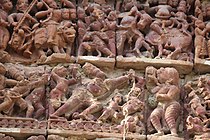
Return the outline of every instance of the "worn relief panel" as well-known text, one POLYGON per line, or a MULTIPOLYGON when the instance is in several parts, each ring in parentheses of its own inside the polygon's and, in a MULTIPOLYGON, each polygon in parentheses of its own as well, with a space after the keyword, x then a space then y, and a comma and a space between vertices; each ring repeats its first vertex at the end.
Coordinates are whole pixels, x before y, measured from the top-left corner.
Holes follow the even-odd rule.
POLYGON ((210 63, 209 59, 210 55, 210 44, 209 37, 210 25, 209 23, 210 15, 209 11, 210 3, 209 1, 204 1, 196 0, 195 3, 195 9, 194 13, 195 17, 193 18, 194 22, 195 30, 195 37, 194 41, 195 51, 195 70, 199 72, 209 72, 209 67, 210 63))
POLYGON ((128 139, 137 140, 176 140, 191 139, 200 140, 210 139, 210 125, 209 121, 210 113, 209 91, 210 87, 209 74, 210 70, 210 43, 209 38, 210 2, 206 0, 0 0, 0 139, 5 140, 108 140, 122 140, 128 139))
POLYGON ((109 0, 108 1, 102 0, 98 0, 92 1, 82 0, 84 1, 79 0, 77 11, 78 19, 77 23, 78 27, 78 43, 79 45, 77 54, 78 56, 78 63, 84 64, 85 61, 94 63, 95 64, 100 66, 101 64, 102 66, 105 61, 107 67, 114 67, 115 61, 114 57, 116 56, 115 38, 115 34, 116 24, 117 13, 115 10, 115 1, 109 0))
POLYGON ((186 110, 185 117, 186 129, 187 133, 186 137, 187 139, 192 138, 197 139, 195 140, 204 139, 209 139, 210 137, 209 133, 210 131, 210 93, 210 76, 208 75, 203 75, 199 76, 196 76, 187 82, 184 87, 185 91, 185 102, 184 106, 186 110))
POLYGON ((73 61, 72 55, 74 50, 76 30, 76 2, 71 2, 67 0, 62 0, 59 4, 52 0, 40 0, 42 1, 34 0, 30 1, 26 0, 18 0, 14 2, 15 6, 8 0, 1 0, 1 31, 1 41, 0 46, 1 50, 7 51, 11 56, 11 62, 18 62, 16 61, 27 63, 37 62, 42 63, 67 62, 73 61))
POLYGON ((133 1, 123 1, 120 14, 118 14, 118 25, 116 31, 116 41, 117 55, 117 67, 121 68, 130 67, 138 69, 145 69, 148 65, 161 66, 173 66, 170 64, 175 64, 179 72, 186 74, 192 71, 192 64, 193 60, 192 47, 193 43, 192 36, 194 35, 193 28, 189 14, 190 14, 189 10, 191 9, 191 3, 187 1, 183 0, 155 1, 140 2, 135 0, 133 1))
POLYGON ((107 137, 111 136, 118 138, 126 137, 129 138, 136 138, 145 139, 146 135, 144 111, 145 103, 144 104, 145 81, 143 77, 138 75, 133 70, 116 73, 108 74, 90 63, 86 63, 81 68, 80 65, 69 65, 72 73, 72 79, 65 79, 67 71, 66 68, 62 67, 58 68, 57 73, 57 81, 54 77, 54 68, 51 74, 53 79, 56 80, 57 85, 50 91, 50 106, 52 106, 52 110, 50 109, 49 129, 49 133, 56 134, 60 131, 56 130, 63 130, 64 135, 81 135, 86 138, 107 137), (68 86, 70 83, 72 88, 67 93, 68 86))

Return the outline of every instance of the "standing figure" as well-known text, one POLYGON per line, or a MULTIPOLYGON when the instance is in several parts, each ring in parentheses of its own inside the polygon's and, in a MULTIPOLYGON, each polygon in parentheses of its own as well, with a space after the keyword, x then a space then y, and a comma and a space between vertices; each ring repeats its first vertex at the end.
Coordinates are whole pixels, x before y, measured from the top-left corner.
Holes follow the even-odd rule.
POLYGON ((10 0, 1 0, 0 3, 0 50, 5 50, 8 44, 10 36, 10 34, 7 28, 9 24, 7 20, 8 15, 10 11, 13 7, 13 6, 10 0))
POLYGON ((181 109, 180 105, 178 101, 180 97, 180 90, 178 86, 179 82, 179 74, 176 69, 172 68, 161 68, 157 70, 157 79, 158 81, 157 86, 152 89, 153 94, 155 94, 155 97, 158 103, 156 108, 154 109, 150 115, 148 124, 150 124, 151 123, 156 130, 157 131, 156 135, 164 135, 163 128, 164 124, 160 122, 162 121, 161 120, 165 121, 170 131, 172 136, 178 136, 177 131, 177 125, 176 121, 179 115, 181 109))
POLYGON ((195 42, 194 40, 195 48, 195 57, 203 59, 207 54, 207 49, 205 35, 206 32, 205 27, 205 23, 201 20, 197 19, 195 22, 195 27, 196 25, 195 32, 195 42))

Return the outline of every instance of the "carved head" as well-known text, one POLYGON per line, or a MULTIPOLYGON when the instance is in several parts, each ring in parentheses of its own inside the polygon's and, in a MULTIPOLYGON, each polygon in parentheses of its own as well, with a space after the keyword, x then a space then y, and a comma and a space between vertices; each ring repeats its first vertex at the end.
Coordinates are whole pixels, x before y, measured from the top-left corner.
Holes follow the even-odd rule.
POLYGON ((77 13, 78 19, 84 19, 86 15, 85 12, 85 10, 83 8, 79 7, 77 9, 77 13))
POLYGON ((73 43, 75 39, 75 38, 76 31, 73 26, 69 27, 71 28, 66 27, 63 29, 63 33, 64 39, 68 42, 69 42, 73 43))
POLYGON ((177 7, 179 3, 179 0, 169 0, 168 2, 168 6, 169 5, 172 7, 177 7))
POLYGON ((1 8, 6 11, 10 11, 13 7, 12 2, 9 0, 1 0, 0 3, 0 8, 1 8))
POLYGON ((69 20, 70 18, 70 9, 64 8, 62 10, 62 18, 65 20, 69 20))
POLYGON ((118 105, 122 105, 123 101, 123 96, 120 94, 118 94, 114 96, 112 100, 118 104, 118 105))
POLYGON ((207 22, 206 27, 207 32, 210 32, 210 22, 207 22))
POLYGON ((16 5, 16 9, 21 12, 25 12, 27 9, 29 5, 28 0, 18 0, 16 5))
POLYGON ((155 15, 156 18, 162 19, 166 19, 170 18, 171 14, 168 8, 164 7, 163 7, 159 8, 159 9, 155 15))
POLYGON ((186 13, 187 11, 187 2, 182 0, 179 4, 178 8, 176 9, 179 11, 186 13))
POLYGON ((202 20, 198 19, 195 21, 195 26, 201 29, 204 29, 205 28, 205 24, 202 20))
POLYGON ((178 85, 179 83, 179 75, 178 71, 174 68, 168 68, 170 67, 165 68, 161 67, 161 68, 157 70, 157 78, 159 82, 159 83, 163 84, 161 83, 165 84, 163 83, 168 83, 172 85, 178 85))
POLYGON ((47 3, 45 4, 48 4, 50 8, 57 9, 58 8, 57 3, 53 0, 43 0, 47 3))
POLYGON ((202 76, 203 77, 199 77, 198 84, 197 86, 201 88, 202 87, 206 84, 207 84, 207 81, 206 77, 202 76))
POLYGON ((92 13, 95 18, 100 19, 104 19, 105 15, 105 13, 101 10, 95 7, 94 8, 93 13, 92 13))
POLYGON ((116 11, 111 11, 108 16, 107 18, 110 20, 115 21, 117 19, 117 15, 116 11))
POLYGON ((146 69, 145 74, 145 78, 148 82, 150 80, 148 79, 155 78, 156 78, 157 69, 152 66, 148 66, 146 69))
POLYGON ((146 26, 151 24, 152 22, 152 18, 149 14, 145 13, 143 13, 142 15, 141 13, 141 17, 138 23, 137 22, 137 27, 139 30, 143 30, 147 27, 146 26))

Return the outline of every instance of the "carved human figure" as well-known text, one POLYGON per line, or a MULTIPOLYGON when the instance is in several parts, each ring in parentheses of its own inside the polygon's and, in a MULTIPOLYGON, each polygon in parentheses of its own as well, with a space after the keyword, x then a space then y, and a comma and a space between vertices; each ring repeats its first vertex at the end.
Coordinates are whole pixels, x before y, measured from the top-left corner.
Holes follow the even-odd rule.
POLYGON ((176 26, 177 24, 177 28, 180 28, 180 31, 187 35, 189 35, 189 34, 188 30, 187 32, 189 25, 187 21, 187 14, 186 16, 187 8, 187 2, 182 0, 181 0, 178 7, 177 6, 178 13, 177 11, 175 15, 173 12, 171 14, 175 16, 175 18, 171 18, 169 19, 173 20, 173 24, 170 26, 173 27, 175 23, 176 26))
MULTIPOLYGON (((17 78, 17 80, 15 79, 10 79, 5 76, 5 74, 7 71, 5 67, 1 62, 0 64, 0 90, 2 90, 7 87, 11 87, 15 86, 18 82, 18 80, 24 80, 21 78, 23 77, 19 77, 21 75, 17 76, 20 78, 17 78)), ((12 67, 11 69, 13 69, 12 67)), ((13 76, 12 74, 11 76, 13 76)))
POLYGON ((128 132, 138 133, 143 134, 145 133, 145 127, 143 123, 144 119, 143 114, 139 112, 135 113, 136 114, 126 116, 121 122, 119 126, 118 124, 118 128, 120 129, 121 133, 128 132))
POLYGON ((45 0, 43 1, 38 3, 38 9, 43 9, 41 8, 45 7, 48 9, 44 11, 40 11, 35 14, 36 18, 40 19, 41 24, 42 28, 38 29, 35 33, 35 46, 38 50, 39 49, 41 48, 40 52, 39 52, 42 58, 40 59, 44 59, 44 53, 41 49, 53 50, 54 53, 66 53, 69 55, 71 54, 71 50, 74 42, 75 36, 75 32, 76 32, 73 26, 71 26, 71 22, 66 20, 72 19, 72 21, 75 17, 75 7, 73 3, 69 1, 65 0, 61 1, 62 8, 60 10, 55 0, 45 0), (47 19, 41 20, 42 19, 46 17, 47 15, 47 19), (66 52, 63 50, 66 49, 66 52), (59 28, 60 30, 57 29, 59 28), (47 45, 46 47, 44 46, 47 45))
POLYGON ((195 39, 194 43, 196 48, 195 49, 195 57, 200 58, 204 58, 207 54, 206 40, 205 37, 206 30, 205 29, 205 23, 202 21, 198 19, 198 20, 195 21, 195 27, 196 25, 195 32, 195 39))
POLYGON ((157 131, 157 135, 163 135, 164 133, 162 128, 163 127, 161 126, 165 124, 161 124, 161 119, 164 119, 169 128, 171 135, 177 136, 178 135, 177 132, 176 121, 179 115, 180 109, 181 109, 180 106, 179 102, 178 102, 180 94, 180 90, 178 85, 179 83, 179 74, 176 69, 172 68, 161 68, 157 70, 157 78, 158 82, 156 87, 153 88, 151 92, 156 95, 155 96, 155 97, 158 103, 157 107, 154 109, 150 115, 149 120, 153 126, 156 130, 157 131))
POLYGON ((11 1, 9 0, 2 0, 0 3, 0 50, 5 50, 8 44, 10 36, 10 34, 7 28, 9 24, 8 23, 7 18, 10 11, 11 9, 12 11, 13 6, 11 1))
POLYGON ((198 134, 204 131, 203 127, 204 128, 202 121, 197 117, 188 116, 186 120, 187 124, 187 130, 191 133, 197 133, 198 134))
POLYGON ((114 96, 107 107, 103 110, 103 112, 99 118, 98 117, 98 121, 102 121, 103 122, 108 121, 108 119, 112 119, 113 118, 118 119, 116 118, 120 115, 118 115, 121 111, 122 110, 121 106, 123 102, 123 98, 122 95, 119 94, 119 95, 114 96))
POLYGON ((200 99, 193 90, 193 91, 189 93, 188 97, 191 99, 189 103, 191 110, 193 114, 193 115, 198 116, 201 118, 202 118, 202 120, 206 121, 207 119, 206 114, 207 112, 205 108, 202 104, 200 99))
MULTIPOLYGON (((46 0, 40 3, 38 3, 38 8, 40 9, 44 6, 48 8, 49 9, 45 11, 41 11, 35 14, 36 18, 40 19, 46 16, 47 16, 47 20, 46 18, 44 21, 40 21, 43 23, 42 24, 46 25, 46 27, 48 34, 48 38, 47 42, 53 44, 53 43, 57 29, 57 26, 61 20, 61 11, 62 10, 58 9, 57 3, 53 0, 46 0)), ((57 49, 56 52, 58 51, 57 49)))
POLYGON ((53 117, 57 117, 65 115, 66 118, 68 118, 71 116, 75 119, 81 118, 85 120, 93 120, 95 119, 93 115, 92 114, 97 112, 101 110, 102 110, 102 105, 100 102, 96 101, 93 100, 93 96, 83 87, 79 87, 81 88, 77 88, 72 91, 72 96, 59 108, 52 114, 49 116, 53 117), (86 107, 86 109, 80 113, 77 113, 78 110, 85 107, 86 107))
POLYGON ((124 16, 123 17, 120 24, 117 29, 116 35, 117 45, 117 49, 118 55, 122 55, 126 54, 126 50, 128 52, 133 52, 137 53, 138 58, 139 57, 143 56, 142 55, 140 51, 141 47, 143 46, 151 53, 152 50, 147 42, 146 41, 145 43, 144 36, 139 30, 139 26, 141 26, 141 22, 140 24, 136 23, 138 22, 137 19, 144 13, 139 12, 137 8, 138 7, 133 7, 129 12, 129 14, 127 14, 124 16), (125 48, 126 39, 131 48, 125 48), (133 42, 134 45, 135 43, 135 47, 133 48, 131 47, 133 42))
POLYGON ((78 51, 78 56, 80 56, 84 55, 87 50, 87 54, 90 55, 96 51, 98 53, 98 57, 101 57, 102 55, 102 54, 107 57, 113 57, 115 56, 108 47, 108 44, 105 42, 109 42, 109 39, 106 33, 98 31, 94 31, 92 32, 88 32, 84 35, 83 40, 83 41, 80 45, 78 51))
POLYGON ((94 85, 89 83, 87 87, 83 87, 83 86, 77 88, 73 90, 72 96, 59 108, 50 116, 53 117, 57 117, 65 115, 68 119, 71 115, 74 119, 78 119, 80 118, 86 120, 96 120, 95 116, 93 114, 102 110, 103 108, 102 104, 99 101, 95 100, 95 97, 99 97, 103 98, 110 94, 106 91, 113 91, 116 89, 122 89, 128 86, 129 85, 130 75, 123 75, 125 76, 120 76, 115 78, 105 79, 104 81, 98 78, 95 80, 99 80, 94 85), (84 109, 81 111, 79 110, 84 109))
POLYGON ((3 99, 3 101, 0 105, 0 111, 3 111, 3 113, 8 115, 11 116, 13 112, 14 108, 13 108, 16 103, 20 108, 22 110, 23 110, 27 108, 27 105, 24 99, 23 99, 21 94, 19 93, 14 92, 11 90, 3 90, 2 92, 1 90, 1 94, 4 96, 1 96, 1 99, 3 99))
POLYGON ((28 118, 32 118, 34 115, 34 118, 38 119, 40 116, 44 114, 45 109, 44 104, 45 100, 44 100, 46 97, 46 85, 48 82, 49 76, 50 75, 46 74, 41 78, 40 77, 40 81, 43 83, 37 86, 39 87, 34 88, 32 92, 28 95, 26 96, 25 101, 27 102, 27 106, 26 117, 28 118))
POLYGON ((65 97, 65 96, 68 91, 68 87, 71 85, 76 84, 76 82, 77 82, 75 78, 68 79, 64 78, 68 75, 68 71, 67 68, 63 67, 55 67, 51 73, 51 78, 56 82, 56 86, 50 91, 49 96, 50 94, 50 98, 49 113, 51 114, 56 110, 54 109, 58 109, 61 105, 61 102, 66 100, 65 97))
MULTIPOLYGON (((14 27, 12 36, 9 43, 12 48, 18 53, 23 52, 23 55, 27 57, 28 57, 32 54, 31 50, 33 41, 32 40, 32 27, 35 23, 39 22, 28 13, 29 11, 24 14, 24 13, 28 8, 29 5, 28 0, 18 0, 16 6, 18 13, 13 13, 8 16, 8 20, 10 24, 14 27)), ((29 10, 31 10, 30 8, 29 10)))
POLYGON ((115 39, 116 22, 117 16, 116 11, 111 11, 108 15, 106 19, 104 20, 105 24, 104 26, 106 26, 101 30, 105 31, 109 38, 108 47, 113 54, 116 55, 115 39))
POLYGON ((92 64, 87 62, 86 62, 84 66, 82 67, 84 71, 85 74, 91 78, 96 78, 94 77, 101 78, 102 80, 106 80, 105 79, 107 76, 104 72, 92 64))

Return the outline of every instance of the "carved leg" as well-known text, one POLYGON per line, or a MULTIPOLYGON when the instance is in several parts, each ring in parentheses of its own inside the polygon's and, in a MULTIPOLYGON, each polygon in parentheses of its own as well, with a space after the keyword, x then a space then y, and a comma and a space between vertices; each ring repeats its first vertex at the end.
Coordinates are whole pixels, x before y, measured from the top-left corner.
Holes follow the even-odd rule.
POLYGON ((53 51, 56 53, 60 53, 60 51, 57 45, 53 45, 53 51))
POLYGON ((106 109, 98 119, 98 120, 103 122, 107 120, 109 117, 114 115, 114 114, 113 110, 109 109, 106 109))
POLYGON ((73 98, 71 98, 66 101, 64 105, 63 105, 59 108, 58 109, 58 110, 54 112, 51 116, 54 117, 52 116, 57 116, 57 117, 67 113, 69 114, 69 116, 81 107, 81 103, 82 104, 80 99, 76 97, 76 98, 71 99, 73 98))
POLYGON ((126 34, 123 32, 117 32, 116 34, 117 48, 117 54, 122 56, 123 54, 124 48, 124 44, 126 40, 126 34))
POLYGON ((25 110, 27 107, 27 102, 22 98, 19 99, 14 103, 19 106, 21 110, 25 110))
POLYGON ((10 37, 10 35, 7 29, 3 27, 0 27, 0 50, 5 50, 8 44, 10 37))
POLYGON ((44 49, 38 49, 39 59, 40 62, 44 62, 47 58, 47 57, 44 51, 42 50, 44 49))
POLYGON ((137 53, 140 58, 142 55, 140 51, 140 50, 142 46, 142 37, 140 37, 136 40, 135 44, 135 48, 133 50, 137 53))
POLYGON ((160 119, 161 120, 163 112, 164 112, 162 108, 157 108, 151 113, 150 118, 150 120, 152 124, 158 133, 156 134, 159 135, 163 135, 164 133, 162 129, 161 123, 160 119))
POLYGON ((115 38, 110 38, 109 40, 109 44, 108 45, 110 50, 114 55, 115 57, 116 55, 116 51, 115 42, 115 38))
POLYGON ((59 49, 60 53, 65 53, 64 48, 61 48, 59 49))
POLYGON ((175 50, 175 51, 168 55, 167 58, 172 59, 176 59, 179 53, 180 55, 181 51, 181 48, 180 47, 176 49, 175 50))
POLYGON ((105 47, 107 46, 100 47, 102 46, 98 46, 101 48, 99 48, 101 52, 109 57, 114 57, 115 55, 107 48, 105 47))
POLYGON ((163 47, 162 44, 158 44, 158 56, 154 57, 157 58, 161 58, 162 56, 163 51, 163 47))
POLYGON ((44 115, 45 109, 41 102, 40 102, 35 105, 35 109, 37 110, 35 113, 34 118, 38 119, 43 113, 44 115))
POLYGON ((97 48, 96 50, 98 54, 97 57, 101 57, 102 53, 101 55, 101 50, 100 52, 97 48))
POLYGON ((177 136, 176 121, 176 120, 180 114, 180 108, 181 110, 180 105, 178 102, 174 102, 174 103, 168 106, 165 112, 165 119, 168 126, 171 132, 171 135, 176 136, 177 136))
POLYGON ((88 120, 92 120, 93 119, 92 116, 91 115, 94 113, 95 113, 103 109, 103 107, 101 103, 100 102, 96 102, 92 104, 86 109, 81 113, 78 115, 82 118, 88 120), (91 116, 91 117, 90 117, 88 116, 91 116))
POLYGON ((32 118, 33 112, 34 112, 34 108, 31 102, 32 101, 27 101, 28 109, 27 107, 26 117, 28 118, 32 118))
POLYGON ((80 44, 78 51, 78 56, 83 56, 84 52, 85 54, 85 49, 84 49, 87 44, 88 46, 88 43, 84 42, 80 44))

